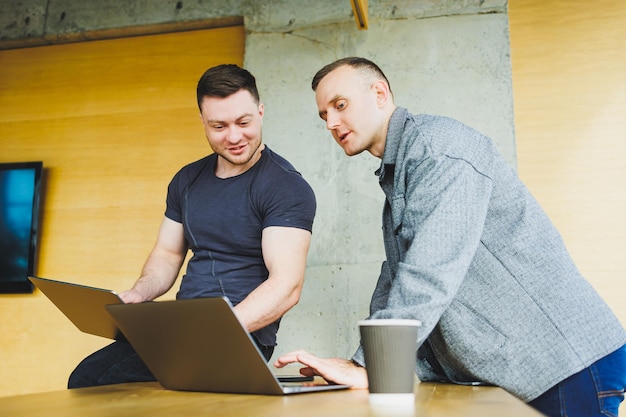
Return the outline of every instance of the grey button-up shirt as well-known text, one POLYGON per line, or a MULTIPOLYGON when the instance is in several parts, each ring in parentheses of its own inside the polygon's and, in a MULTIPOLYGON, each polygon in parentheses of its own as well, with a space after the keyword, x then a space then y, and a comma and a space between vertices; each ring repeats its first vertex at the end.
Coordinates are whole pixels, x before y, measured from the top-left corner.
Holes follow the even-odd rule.
MULTIPOLYGON (((434 116, 409 114, 406 109, 397 108, 391 117, 383 159, 377 174, 386 198, 383 214, 383 230, 386 258, 370 306, 370 318, 410 318, 421 320, 417 374, 421 380, 444 380, 461 383, 481 382, 500 386, 525 401, 531 401, 557 383, 626 344, 626 332, 609 308, 575 267, 558 232, 489 138, 455 120, 434 116)), ((362 347, 352 359, 363 365, 362 347)))

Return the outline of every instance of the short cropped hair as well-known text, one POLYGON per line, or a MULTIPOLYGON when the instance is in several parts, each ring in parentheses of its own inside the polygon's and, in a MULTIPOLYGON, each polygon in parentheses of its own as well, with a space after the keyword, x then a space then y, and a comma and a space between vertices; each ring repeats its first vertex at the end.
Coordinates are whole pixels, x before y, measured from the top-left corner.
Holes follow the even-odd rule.
POLYGON ((311 86, 314 92, 323 78, 331 72, 342 66, 349 66, 362 73, 371 77, 375 80, 384 80, 389 87, 390 93, 391 91, 390 83, 381 69, 373 62, 365 58, 357 57, 347 57, 335 61, 325 66, 316 73, 312 81, 311 86))
POLYGON ((223 64, 208 69, 201 77, 197 85, 197 101, 199 109, 201 110, 201 104, 204 97, 214 97, 225 98, 243 89, 249 92, 258 104, 260 99, 256 84, 255 77, 248 71, 233 64, 223 64))

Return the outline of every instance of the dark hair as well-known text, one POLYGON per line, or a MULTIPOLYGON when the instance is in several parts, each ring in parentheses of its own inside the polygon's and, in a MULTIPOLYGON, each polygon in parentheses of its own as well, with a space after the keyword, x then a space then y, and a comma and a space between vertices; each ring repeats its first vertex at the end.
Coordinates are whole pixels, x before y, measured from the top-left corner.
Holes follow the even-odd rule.
POLYGON ((385 81, 391 90, 390 84, 387 78, 381 69, 373 62, 365 58, 357 57, 347 57, 335 61, 325 66, 316 73, 312 81, 311 86, 314 92, 323 78, 331 72, 342 66, 349 66, 375 79, 381 79, 385 81))
POLYGON ((208 69, 201 77, 197 85, 197 101, 199 109, 201 110, 201 104, 204 97, 216 97, 225 98, 243 89, 249 92, 258 104, 260 100, 259 95, 256 85, 255 77, 248 71, 233 64, 223 64, 208 69))

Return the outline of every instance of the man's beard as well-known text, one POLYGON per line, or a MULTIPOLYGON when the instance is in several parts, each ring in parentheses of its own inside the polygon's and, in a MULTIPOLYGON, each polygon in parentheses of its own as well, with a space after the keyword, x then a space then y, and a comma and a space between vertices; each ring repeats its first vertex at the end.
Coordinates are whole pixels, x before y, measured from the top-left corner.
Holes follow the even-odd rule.
POLYGON ((216 149, 211 145, 212 150, 225 160, 231 164, 236 165, 245 165, 249 163, 257 154, 258 149, 262 146, 262 138, 260 134, 258 142, 248 142, 249 147, 255 143, 256 145, 248 155, 245 160, 237 159, 229 154, 226 150, 221 151, 216 149))

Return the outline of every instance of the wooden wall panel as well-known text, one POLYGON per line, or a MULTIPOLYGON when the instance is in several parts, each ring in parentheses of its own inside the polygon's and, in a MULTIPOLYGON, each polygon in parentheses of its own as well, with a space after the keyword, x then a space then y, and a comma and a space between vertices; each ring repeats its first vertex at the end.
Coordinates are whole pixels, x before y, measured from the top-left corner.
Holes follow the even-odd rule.
MULTIPOLYGON (((222 63, 243 64, 244 29, 240 26, 226 28, 13 50, 0 51, 0 162, 38 160, 44 161, 46 180, 38 275, 117 290, 127 289, 133 284, 154 242, 165 207, 166 187, 173 174, 186 163, 199 159, 210 152, 198 115, 195 94, 196 81, 207 68, 222 63)), ((0 315, 4 318, 0 346, 1 367, 0 396, 64 388, 70 371, 84 356, 109 342, 103 338, 79 333, 40 292, 29 295, 0 295, 0 315)), ((173 290, 166 298, 174 297, 173 290)))
POLYGON ((611 0, 562 2, 539 0, 510 0, 509 5, 510 31, 518 163, 520 175, 556 224, 579 268, 616 312, 622 323, 626 324, 626 219, 626 9, 624 2, 611 0))

